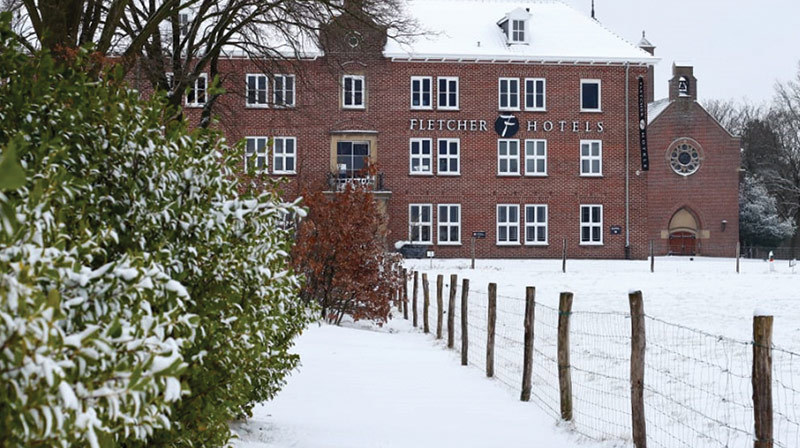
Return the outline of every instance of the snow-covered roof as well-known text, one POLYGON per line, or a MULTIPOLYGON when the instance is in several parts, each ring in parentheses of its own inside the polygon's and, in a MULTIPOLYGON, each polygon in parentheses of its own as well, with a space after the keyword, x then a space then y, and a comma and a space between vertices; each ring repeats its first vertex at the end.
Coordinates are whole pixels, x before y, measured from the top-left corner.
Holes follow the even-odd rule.
POLYGON ((669 98, 664 98, 659 100, 652 102, 648 104, 648 125, 652 123, 671 103, 669 98))
POLYGON ((409 42, 401 43, 390 38, 383 52, 386 57, 398 59, 448 59, 514 61, 526 62, 625 63, 654 64, 658 59, 610 31, 597 21, 561 2, 552 0, 509 1, 448 0, 409 0, 405 13, 417 20, 424 34, 409 42), (529 11, 531 17, 527 30, 530 34, 528 44, 509 44, 498 22, 508 13, 519 8, 529 11))

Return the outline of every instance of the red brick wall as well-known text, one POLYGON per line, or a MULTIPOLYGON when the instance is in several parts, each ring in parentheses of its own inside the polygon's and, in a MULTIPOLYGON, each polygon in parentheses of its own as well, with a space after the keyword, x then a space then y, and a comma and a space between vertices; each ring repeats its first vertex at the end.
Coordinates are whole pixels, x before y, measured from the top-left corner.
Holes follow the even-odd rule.
POLYGON ((648 128, 651 168, 646 175, 648 183, 649 237, 654 241, 657 253, 667 253, 668 241, 662 238, 662 230, 667 230, 673 214, 683 207, 690 209, 696 216, 701 230, 707 230, 709 238, 698 238, 699 254, 714 256, 734 256, 738 235, 738 190, 740 158, 740 141, 725 130, 699 105, 690 99, 679 99, 668 107, 648 128), (667 153, 671 144, 680 137, 689 137, 701 145, 704 159, 698 171, 688 176, 677 175, 669 166, 667 153), (728 221, 723 232, 721 224, 722 220, 728 221))
MULTIPOLYGON (((286 189, 290 195, 297 195, 301 184, 320 188, 330 165, 330 131, 352 129, 377 130, 378 165, 385 174, 385 184, 392 193, 387 205, 391 242, 408 239, 408 203, 439 203, 460 203, 462 216, 461 246, 436 245, 436 218, 434 222, 433 247, 438 257, 469 257, 471 232, 487 231, 487 239, 477 241, 477 257, 560 257, 562 241, 566 237, 570 257, 622 258, 625 253, 625 95, 623 66, 534 65, 459 63, 407 63, 374 58, 346 64, 343 69, 335 69, 321 59, 274 71, 298 74, 297 105, 294 109, 247 109, 242 91, 246 73, 260 73, 260 65, 248 60, 232 60, 220 65, 225 74, 227 94, 221 98, 216 111, 229 138, 236 141, 246 136, 297 136, 298 169, 286 189), (548 177, 497 176, 497 135, 493 129, 498 113, 498 77, 541 77, 547 79, 547 112, 514 112, 521 125, 516 137, 522 141, 526 138, 548 139, 548 177), (519 204, 521 214, 525 204, 549 204, 549 246, 496 246, 496 204, 519 204), (409 139, 416 137, 436 138, 461 137, 461 176, 409 176, 409 139), (410 110, 410 76, 459 76, 459 111, 410 110), (365 110, 342 110, 339 106, 339 75, 350 71, 366 74, 368 104, 365 110), (579 204, 603 204, 603 246, 579 246, 579 204), (408 129, 411 118, 426 119, 486 120, 487 132, 421 131, 408 129), (579 143, 581 139, 602 139, 602 178, 579 177, 579 143), (580 79, 601 79, 602 113, 580 112, 580 79), (538 132, 527 132, 527 121, 538 120, 538 132), (554 129, 547 133, 542 130, 544 120, 554 122, 554 129), (611 224, 623 227, 620 235, 609 234, 611 224), (579 121, 579 132, 572 132, 572 121, 579 121), (602 122, 604 132, 598 133, 597 122, 602 122), (584 131, 588 120, 591 132, 584 131)), ((645 178, 631 175, 631 242, 634 258, 646 256, 648 235, 645 178)), ((637 125, 637 76, 647 76, 647 67, 631 67, 629 92, 631 173, 640 166, 637 125)), ((188 115, 196 115, 198 110, 189 110, 188 115)), ((524 228, 521 218, 520 235, 524 228)))

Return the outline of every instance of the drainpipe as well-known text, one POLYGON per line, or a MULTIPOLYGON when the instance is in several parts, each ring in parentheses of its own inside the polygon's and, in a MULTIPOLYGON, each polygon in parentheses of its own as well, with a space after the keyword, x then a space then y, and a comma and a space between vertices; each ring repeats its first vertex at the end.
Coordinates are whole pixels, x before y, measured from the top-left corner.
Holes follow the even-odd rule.
POLYGON ((630 151, 629 135, 630 131, 629 102, 629 77, 630 63, 626 63, 625 66, 625 239, 625 259, 631 259, 630 234, 630 151))

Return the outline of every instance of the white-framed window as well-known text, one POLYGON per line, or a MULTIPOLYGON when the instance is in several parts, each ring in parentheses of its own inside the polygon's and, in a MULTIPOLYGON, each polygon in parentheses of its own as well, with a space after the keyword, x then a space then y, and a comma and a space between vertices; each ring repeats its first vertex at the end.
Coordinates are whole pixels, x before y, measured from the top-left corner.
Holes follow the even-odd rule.
POLYGON ((437 109, 456 110, 459 108, 459 77, 437 77, 437 86, 438 90, 437 95, 437 109))
POLYGON ((409 204, 409 241, 413 243, 424 244, 432 244, 432 204, 409 204))
POLYGON ((498 89, 499 110, 519 110, 520 106, 519 98, 520 94, 520 82, 518 78, 499 78, 498 89))
POLYGON ((354 109, 365 109, 365 77, 362 75, 343 75, 342 82, 342 88, 343 108, 354 109))
POLYGON ((460 139, 456 138, 442 138, 437 141, 438 148, 437 155, 438 169, 437 171, 439 175, 460 175, 460 139))
POLYGON ((548 245, 548 206, 543 204, 525 205, 525 245, 548 245))
POLYGON ((190 86, 186 98, 186 107, 202 107, 207 101, 207 73, 201 73, 190 86))
POLYGON ((515 139, 498 139, 498 175, 519 175, 519 140, 515 139))
POLYGON ((432 109, 432 92, 433 88, 432 81, 433 83, 432 77, 426 76, 411 76, 411 103, 410 105, 411 109, 432 109))
POLYGON ((189 21, 190 17, 188 13, 179 13, 179 33, 182 38, 188 34, 189 25, 189 21))
POLYGON ((356 178, 363 175, 366 168, 367 168, 370 157, 370 145, 368 141, 339 141, 337 144, 337 157, 338 175, 340 179, 349 179, 356 178))
POLYGON ((295 75, 287 75, 280 74, 274 75, 273 84, 273 104, 277 107, 295 107, 295 92, 296 86, 295 79, 295 75))
POLYGON ((438 239, 438 244, 443 245, 454 245, 461 244, 461 208, 460 204, 439 204, 437 213, 438 223, 437 235, 438 239))
POLYGON ((174 73, 172 72, 168 72, 164 74, 166 79, 168 89, 171 91, 174 87, 174 73))
POLYGON ((580 96, 581 112, 601 112, 601 80, 597 79, 582 79, 580 82, 580 96))
POLYGON ((496 219, 497 227, 497 245, 514 245, 519 244, 519 205, 513 204, 497 204, 497 211, 496 219))
POLYGON ((511 20, 511 43, 521 43, 525 42, 525 20, 511 20))
POLYGON ((547 140, 541 139, 529 139, 525 141, 525 161, 524 163, 526 176, 547 176, 547 140))
POLYGON ((244 165, 245 167, 245 171, 252 169, 259 171, 266 171, 268 167, 268 137, 246 137, 244 165))
POLYGON ((546 80, 543 78, 525 78, 525 110, 538 111, 546 111, 546 80))
POLYGON ((412 138, 410 141, 410 158, 409 173, 412 175, 428 175, 433 174, 433 166, 432 139, 426 138, 412 138))
POLYGON ((580 245, 603 245, 602 235, 603 217, 603 205, 580 205, 580 245))
POLYGON ((580 140, 580 176, 602 176, 602 140, 580 140))
POLYGON ((274 137, 273 142, 273 174, 296 174, 297 148, 296 141, 296 137, 274 137))
POLYGON ((246 105, 249 107, 268 107, 268 79, 266 75, 260 74, 246 74, 246 105))

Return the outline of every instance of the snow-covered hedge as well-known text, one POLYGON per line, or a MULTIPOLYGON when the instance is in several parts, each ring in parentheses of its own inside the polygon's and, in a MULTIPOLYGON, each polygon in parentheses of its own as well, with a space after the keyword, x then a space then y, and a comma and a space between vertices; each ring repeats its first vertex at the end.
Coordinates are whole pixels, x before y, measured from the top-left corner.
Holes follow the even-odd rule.
POLYGON ((0 23, 0 312, 0 431, 7 446, 107 446, 113 441, 130 446, 221 446, 229 439, 228 421, 249 413, 254 403, 272 397, 298 360, 287 351, 309 320, 309 313, 297 297, 299 281, 287 265, 290 240, 278 224, 285 213, 303 214, 296 204, 281 203, 273 192, 248 193, 234 173, 233 150, 214 131, 189 131, 183 121, 161 126, 168 112, 162 97, 143 102, 136 92, 128 90, 119 73, 107 72, 98 82, 91 57, 81 51, 72 63, 58 64, 46 55, 23 55, 5 24, 0 23))

